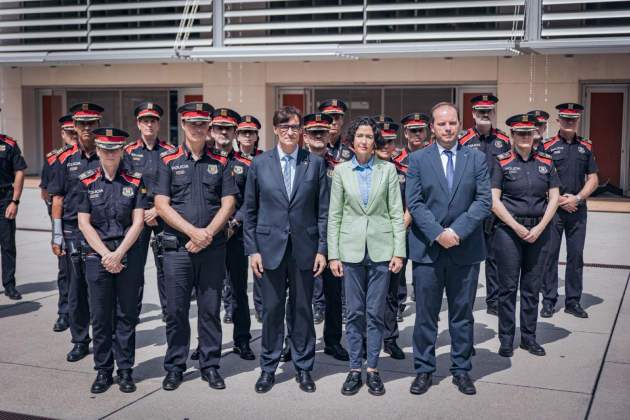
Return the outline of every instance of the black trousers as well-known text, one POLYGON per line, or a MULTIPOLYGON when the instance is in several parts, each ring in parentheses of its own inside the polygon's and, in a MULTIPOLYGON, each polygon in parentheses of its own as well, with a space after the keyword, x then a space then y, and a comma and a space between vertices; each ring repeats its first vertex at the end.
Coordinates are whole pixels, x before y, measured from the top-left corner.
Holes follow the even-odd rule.
POLYGON ((3 197, 0 203, 0 251, 2 275, 2 283, 5 288, 16 285, 15 273, 16 269, 16 242, 15 238, 16 232, 16 224, 15 219, 6 219, 5 212, 13 193, 13 189, 9 189, 4 193, 0 193, 3 197))
POLYGON ((321 276, 322 282, 322 288, 325 302, 324 311, 324 323, 323 334, 325 346, 335 346, 340 344, 342 336, 342 289, 343 283, 342 279, 334 276, 328 267, 323 272, 321 276))
POLYGON ((255 310, 257 313, 262 315, 263 307, 263 303, 261 287, 261 283, 258 279, 254 278, 253 285, 253 301, 255 310))
MULTIPOLYGON (((148 251, 150 246, 152 232, 154 237, 163 231, 164 227, 163 221, 158 218, 158 226, 151 226, 145 225, 138 239, 133 247, 137 252, 134 253, 138 256, 140 264, 137 268, 141 273, 141 280, 138 286, 138 314, 141 313, 143 298, 144 284, 145 286, 144 270, 148 255, 148 251)), ((157 285, 162 314, 166 314, 166 288, 163 269, 162 257, 153 250, 153 254, 157 276, 157 285)))
POLYGON ((230 309, 234 325, 233 334, 233 341, 235 346, 241 343, 247 343, 251 340, 251 336, 250 332, 251 324, 247 291, 248 271, 248 259, 245 254, 243 241, 242 230, 240 230, 227 241, 226 266, 226 280, 231 291, 230 295, 230 309))
POLYGON ((542 277, 549 251, 549 227, 543 232, 536 242, 531 244, 524 241, 510 228, 504 225, 499 225, 496 230, 493 239, 494 253, 498 265, 499 281, 498 308, 499 328, 499 339, 502 345, 512 346, 515 333, 515 316, 517 292, 520 291, 520 329, 522 342, 531 342, 536 340, 536 328, 538 311, 539 293, 542 283, 542 277))
POLYGON ((405 268, 407 261, 405 258, 403 261, 403 267, 399 273, 390 273, 390 277, 388 281, 388 291, 386 299, 385 312, 384 318, 385 326, 383 337, 384 342, 395 342, 399 336, 399 332, 397 320, 398 311, 401 304, 400 297, 401 299, 400 288, 401 282, 405 282, 405 291, 406 289, 406 280, 403 280, 405 268))
POLYGON ((484 223, 484 233, 486 245, 487 255, 485 262, 486 295, 486 303, 487 307, 496 307, 498 303, 499 285, 499 277, 494 248, 492 244, 494 233, 493 228, 491 227, 496 219, 492 214, 484 223))
POLYGON ((57 282, 59 294, 58 301, 58 315, 68 315, 69 311, 68 299, 69 285, 69 270, 67 258, 64 256, 59 256, 58 259, 58 267, 57 282))
POLYGON ((106 271, 101 264, 101 258, 97 255, 90 255, 85 258, 85 272, 89 290, 90 304, 92 315, 93 346, 95 370, 114 371, 114 360, 119 370, 130 369, 134 366, 135 354, 135 330, 138 319, 137 295, 139 284, 142 279, 136 266, 140 264, 141 260, 128 258, 126 268, 118 274, 112 274, 106 271))
POLYGON ((313 269, 301 270, 292 256, 292 246, 289 240, 281 263, 275 270, 265 269, 262 278, 254 280, 261 283, 263 310, 262 314, 263 322, 262 333, 261 370, 268 372, 275 372, 279 363, 284 341, 284 330, 285 310, 290 311, 286 315, 286 320, 293 363, 297 370, 311 371, 313 367, 315 354, 315 331, 313 323, 312 301, 313 289, 313 269), (288 283, 288 304, 286 299, 288 283))
POLYGON ((443 251, 433 264, 425 264, 413 263, 413 275, 416 288, 416 315, 413 338, 414 366, 416 373, 433 373, 436 369, 435 344, 436 346, 438 317, 442 303, 443 293, 445 289, 448 302, 449 330, 451 338, 451 373, 469 372, 472 368, 471 362, 474 334, 473 302, 477 287, 479 270, 479 264, 465 265, 459 265, 443 251))
POLYGON ((221 356, 222 335, 220 315, 221 292, 223 280, 225 276, 225 243, 218 243, 211 246, 195 254, 188 252, 183 246, 176 250, 164 250, 163 263, 166 286, 166 298, 167 320, 166 324, 167 350, 164 362, 165 371, 185 372, 190 344, 191 331, 189 321, 189 314, 192 289, 196 289, 198 312, 198 335, 199 365, 201 369, 213 367, 218 369, 221 356))
POLYGON ((565 306, 570 306, 580 302, 583 289, 583 254, 585 242, 587 222, 587 209, 585 205, 581 205, 575 213, 569 213, 561 209, 557 211, 556 216, 550 224, 551 255, 548 260, 547 273, 544 277, 544 284, 542 290, 544 305, 556 306, 558 298, 558 263, 563 233, 566 237, 567 263, 565 271, 565 306))
POLYGON ((80 244, 82 240, 82 236, 77 226, 69 226, 65 225, 63 233, 66 250, 64 257, 69 270, 68 306, 69 322, 72 339, 72 343, 86 343, 90 343, 89 330, 90 315, 89 294, 87 283, 85 276, 85 266, 80 251, 80 244))
POLYGON ((398 283, 398 287, 397 298, 399 307, 405 304, 408 296, 406 273, 407 259, 404 259, 403 264, 401 271, 397 274, 399 279, 398 283))
POLYGON ((326 305, 326 301, 324 291, 324 280, 322 276, 314 277, 314 287, 312 303, 314 307, 317 307, 324 310, 326 305))

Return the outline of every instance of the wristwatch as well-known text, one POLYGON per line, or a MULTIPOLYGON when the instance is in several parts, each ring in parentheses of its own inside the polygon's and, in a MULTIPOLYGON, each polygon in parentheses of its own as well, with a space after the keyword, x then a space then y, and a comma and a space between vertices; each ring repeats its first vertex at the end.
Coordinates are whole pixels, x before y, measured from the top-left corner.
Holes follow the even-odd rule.
POLYGON ((13 199, 9 202, 15 203, 14 204, 18 205, 20 204, 20 200, 18 199, 13 199))

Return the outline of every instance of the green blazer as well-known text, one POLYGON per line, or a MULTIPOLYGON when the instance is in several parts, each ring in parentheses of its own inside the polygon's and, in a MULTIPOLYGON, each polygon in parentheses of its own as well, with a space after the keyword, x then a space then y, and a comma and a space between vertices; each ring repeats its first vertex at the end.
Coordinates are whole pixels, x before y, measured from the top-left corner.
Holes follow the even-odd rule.
POLYGON ((364 205, 360 193, 358 177, 353 170, 351 161, 345 162, 335 167, 331 188, 327 235, 328 243, 328 259, 351 263, 358 263, 364 260, 366 248, 370 259, 375 262, 389 261, 394 256, 406 258, 406 233, 403 220, 403 208, 398 175, 393 164, 375 158, 373 165, 371 187, 367 206, 364 205))

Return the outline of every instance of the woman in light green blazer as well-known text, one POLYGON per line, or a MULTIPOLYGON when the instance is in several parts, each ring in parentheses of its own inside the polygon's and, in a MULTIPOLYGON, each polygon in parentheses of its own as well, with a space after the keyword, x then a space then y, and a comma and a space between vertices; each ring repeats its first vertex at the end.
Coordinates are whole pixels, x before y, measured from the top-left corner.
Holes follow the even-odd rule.
POLYGON ((396 273, 400 271, 406 254, 405 231, 403 220, 403 209, 398 176, 393 164, 381 160, 374 156, 375 143, 383 141, 377 123, 367 116, 354 121, 348 131, 348 138, 352 140, 356 157, 335 167, 331 190, 328 225, 328 255, 331 270, 336 277, 344 277, 347 312, 346 337, 348 342, 350 359, 350 371, 342 387, 342 395, 355 395, 363 385, 362 374, 364 338, 366 342, 367 364, 367 388, 372 395, 381 395, 386 392, 377 368, 378 359, 383 339, 385 307, 391 272, 396 273))

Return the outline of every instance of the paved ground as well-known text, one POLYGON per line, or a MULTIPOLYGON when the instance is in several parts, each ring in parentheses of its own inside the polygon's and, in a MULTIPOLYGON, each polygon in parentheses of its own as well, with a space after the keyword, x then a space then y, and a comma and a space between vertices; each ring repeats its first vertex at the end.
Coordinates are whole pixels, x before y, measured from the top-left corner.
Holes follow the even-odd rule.
MULTIPOLYGON (((121 394, 115 386, 104 394, 94 396, 88 391, 95 375, 90 357, 74 364, 64 361, 69 347, 69 332, 53 333, 51 329, 56 316, 55 260, 48 250, 49 233, 36 230, 48 228, 44 208, 37 199, 37 190, 28 189, 25 193, 18 221, 18 280, 24 299, 17 304, 0 295, 0 411, 59 418, 89 419, 94 418, 275 418, 379 418, 499 418, 515 414, 520 418, 572 419, 589 417, 595 419, 629 419, 630 409, 630 292, 626 292, 630 270, 628 263, 629 214, 591 213, 585 258, 586 264, 600 264, 585 269, 585 290, 583 304, 590 314, 588 320, 579 320, 560 311, 552 319, 540 322, 537 335, 549 354, 542 359, 517 350, 512 360, 498 356, 497 319, 485 314, 483 277, 480 281, 475 314, 475 337, 477 352, 472 373, 478 388, 477 396, 467 398, 457 391, 448 377, 450 337, 446 329, 447 309, 441 313, 437 383, 425 396, 413 396, 407 391, 413 376, 411 355, 414 309, 408 307, 399 342, 408 356, 405 361, 395 361, 382 354, 380 364, 387 391, 385 397, 371 397, 365 389, 353 397, 344 397, 338 393, 346 374, 346 365, 323 354, 320 339, 314 374, 318 388, 315 394, 302 394, 293 380, 293 367, 289 364, 280 365, 277 384, 270 394, 258 395, 252 390, 260 371, 257 362, 246 362, 231 353, 231 325, 224 325, 224 355, 221 371, 227 382, 227 390, 214 391, 201 381, 196 363, 191 363, 184 384, 175 392, 161 391, 162 359, 165 349, 165 329, 160 319, 154 267, 147 265, 145 303, 138 331, 135 376, 139 382, 136 394, 121 394)), ((258 355, 261 325, 252 317, 253 348, 258 355)), ((190 317, 195 330, 196 308, 193 304, 190 317)), ((322 328, 318 325, 317 332, 321 339, 322 328)))

